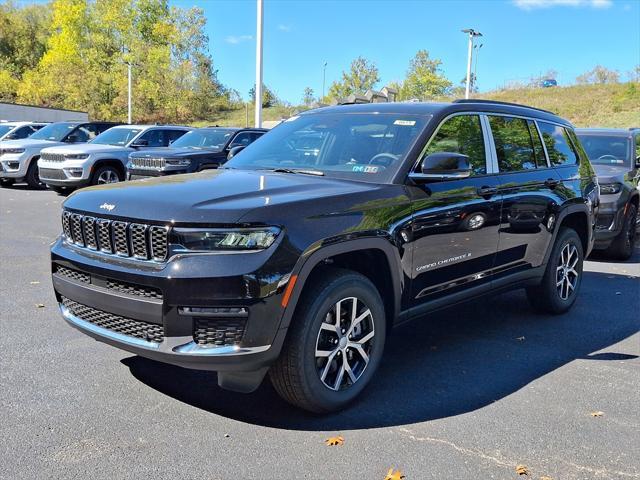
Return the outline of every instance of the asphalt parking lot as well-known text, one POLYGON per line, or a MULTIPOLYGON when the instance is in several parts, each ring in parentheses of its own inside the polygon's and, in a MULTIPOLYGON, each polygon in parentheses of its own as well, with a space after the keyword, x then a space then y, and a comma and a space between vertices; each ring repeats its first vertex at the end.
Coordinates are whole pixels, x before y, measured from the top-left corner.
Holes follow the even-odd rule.
POLYGON ((0 287, 2 295, 0 314, 0 479, 171 478, 226 479, 384 479, 389 468, 400 469, 407 479, 508 479, 512 478, 591 479, 640 479, 640 248, 627 263, 611 263, 600 257, 586 263, 581 295, 573 311, 559 318, 532 314, 521 291, 446 310, 392 332, 381 369, 363 397, 343 413, 324 417, 308 415, 285 404, 266 381, 252 396, 232 393, 218 389, 215 374, 162 365, 98 343, 67 326, 58 313, 49 277, 48 245, 59 234, 59 211, 63 198, 50 191, 32 191, 22 186, 0 189, 0 287), (325 446, 324 440, 337 434, 344 438, 344 446, 325 446), (517 465, 526 465, 529 476, 517 476, 517 465))

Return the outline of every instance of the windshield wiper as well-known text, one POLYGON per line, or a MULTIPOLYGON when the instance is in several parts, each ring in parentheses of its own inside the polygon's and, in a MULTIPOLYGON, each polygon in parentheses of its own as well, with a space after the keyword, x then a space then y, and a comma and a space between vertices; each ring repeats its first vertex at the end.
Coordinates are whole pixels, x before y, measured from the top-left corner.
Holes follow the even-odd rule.
POLYGON ((267 169, 277 173, 283 173, 302 174, 318 176, 325 176, 324 172, 316 170, 298 169, 281 168, 267 169))

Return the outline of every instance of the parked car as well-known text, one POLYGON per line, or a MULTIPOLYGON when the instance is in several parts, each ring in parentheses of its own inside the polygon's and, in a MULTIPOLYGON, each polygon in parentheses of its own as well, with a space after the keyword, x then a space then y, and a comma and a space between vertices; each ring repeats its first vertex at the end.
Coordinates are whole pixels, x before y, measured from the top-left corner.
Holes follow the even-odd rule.
POLYGON ((543 88, 555 87, 559 84, 557 84, 557 80, 550 78, 548 79, 544 79, 540 82, 540 86, 543 88))
POLYGON ((280 395, 293 404, 316 413, 340 409, 362 392, 381 363, 387 329, 404 321, 419 318, 436 309, 498 291, 525 287, 532 307, 555 315, 568 311, 579 296, 584 256, 591 252, 599 192, 596 177, 570 123, 549 112, 510 104, 473 100, 450 103, 385 103, 346 105, 310 110, 285 122, 218 169, 200 173, 88 188, 65 199, 62 214, 62 234, 51 247, 53 287, 65 321, 89 336, 141 356, 184 367, 217 371, 221 388, 250 393, 258 387, 267 372, 280 395), (318 151, 310 156, 308 145, 315 145, 318 151), (453 216, 460 228, 449 228, 453 216), (521 229, 518 220, 522 213, 526 218, 521 229), (475 220, 465 223, 464 211, 475 220))
POLYGON ((44 149, 38 162, 40 177, 45 184, 56 191, 60 192, 86 185, 93 185, 118 182, 125 180, 127 159, 129 154, 139 148, 150 149, 157 149, 166 147, 173 141, 178 139, 191 129, 183 126, 129 125, 120 125, 107 130, 95 138, 91 143, 73 146, 61 146, 44 149))
POLYGON ((33 188, 44 188, 43 184, 39 179, 37 162, 43 149, 50 146, 81 143, 89 141, 107 129, 113 127, 117 123, 109 122, 56 122, 43 127, 26 139, 5 141, 0 144, 0 186, 6 186, 18 182, 25 181, 33 188))
POLYGON ((632 256, 640 230, 640 215, 639 211, 640 193, 640 129, 577 129, 576 132, 597 174, 600 186, 601 202, 596 233, 595 249, 604 250, 612 257, 621 260, 627 260, 632 256))
POLYGON ((213 168, 217 168, 226 161, 230 150, 236 147, 245 147, 266 133, 267 129, 249 128, 245 129, 233 128, 208 127, 194 130, 172 143, 171 148, 160 151, 151 151, 143 150, 130 153, 127 168, 127 178, 132 180, 152 176, 159 176, 182 173, 190 173, 213 168))
POLYGON ((31 122, 21 121, 19 122, 4 122, 0 123, 0 141, 17 140, 27 138, 47 124, 48 123, 31 122))

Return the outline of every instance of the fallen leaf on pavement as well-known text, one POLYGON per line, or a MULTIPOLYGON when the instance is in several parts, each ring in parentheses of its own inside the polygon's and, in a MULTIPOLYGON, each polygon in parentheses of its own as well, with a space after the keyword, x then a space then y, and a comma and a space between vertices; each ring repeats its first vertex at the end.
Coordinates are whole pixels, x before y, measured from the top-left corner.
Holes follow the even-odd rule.
POLYGON ((385 476, 384 480, 399 480, 407 478, 399 471, 400 470, 394 472, 393 468, 389 468, 387 475, 385 476))
POLYGON ((518 475, 525 476, 529 476, 529 472, 528 468, 524 465, 517 465, 516 468, 516 472, 518 475))
POLYGON ((43 308, 46 306, 42 303, 38 303, 34 305, 38 308, 43 308))
POLYGON ((592 411, 590 415, 593 417, 600 417, 604 415, 604 412, 600 411, 594 411, 593 413, 592 411))
POLYGON ((341 436, 337 436, 335 437, 331 437, 325 440, 325 444, 329 446, 342 446, 344 443, 344 438, 341 436))

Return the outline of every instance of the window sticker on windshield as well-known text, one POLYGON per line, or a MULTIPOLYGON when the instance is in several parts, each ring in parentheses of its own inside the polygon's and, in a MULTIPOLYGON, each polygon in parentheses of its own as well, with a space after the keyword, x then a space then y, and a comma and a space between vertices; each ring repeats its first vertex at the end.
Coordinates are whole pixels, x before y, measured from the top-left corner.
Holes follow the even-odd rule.
POLYGON ((394 125, 405 126, 413 126, 417 123, 416 122, 415 120, 395 120, 394 123, 394 125))
POLYGON ((376 173, 380 170, 378 166, 373 166, 367 165, 369 166, 353 166, 352 169, 353 172, 366 173, 376 173))

